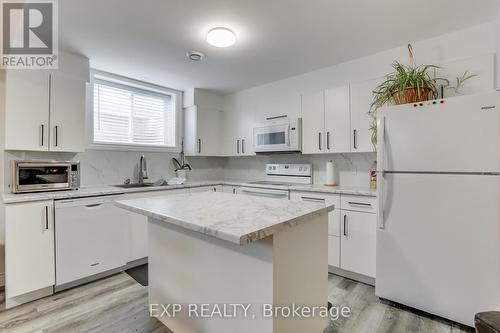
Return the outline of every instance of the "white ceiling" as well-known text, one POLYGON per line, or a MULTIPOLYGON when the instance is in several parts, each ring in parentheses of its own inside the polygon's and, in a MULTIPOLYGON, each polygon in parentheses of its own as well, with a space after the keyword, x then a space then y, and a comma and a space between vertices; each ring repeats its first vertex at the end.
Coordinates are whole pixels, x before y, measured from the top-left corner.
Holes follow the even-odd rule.
POLYGON ((262 0, 59 0, 61 48, 87 56, 95 68, 182 90, 192 87, 204 88, 226 93, 236 91, 353 59, 451 31, 493 20, 499 6, 498 0, 262 0), (221 25, 229 27, 235 31, 238 37, 237 44, 231 48, 220 49, 207 45, 205 35, 210 28, 221 25), (201 63, 189 62, 185 55, 189 50, 200 50, 208 57, 201 63))

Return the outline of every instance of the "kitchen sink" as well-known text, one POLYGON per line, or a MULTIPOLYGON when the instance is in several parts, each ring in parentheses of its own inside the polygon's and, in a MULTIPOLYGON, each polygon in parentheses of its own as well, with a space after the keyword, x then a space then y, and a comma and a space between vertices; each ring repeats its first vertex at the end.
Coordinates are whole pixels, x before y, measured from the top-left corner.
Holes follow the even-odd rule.
POLYGON ((144 184, 137 183, 133 183, 131 184, 127 184, 113 185, 113 187, 125 188, 126 189, 131 188, 135 188, 150 187, 154 186, 154 183, 142 183, 144 184))

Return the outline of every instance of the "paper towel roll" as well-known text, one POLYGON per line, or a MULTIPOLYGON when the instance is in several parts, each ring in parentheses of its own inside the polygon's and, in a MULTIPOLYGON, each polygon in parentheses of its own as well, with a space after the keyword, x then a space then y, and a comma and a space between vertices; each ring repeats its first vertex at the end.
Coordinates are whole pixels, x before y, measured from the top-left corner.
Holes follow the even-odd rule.
POLYGON ((335 176, 335 166, 332 160, 326 163, 326 185, 330 185, 331 186, 336 185, 335 176))

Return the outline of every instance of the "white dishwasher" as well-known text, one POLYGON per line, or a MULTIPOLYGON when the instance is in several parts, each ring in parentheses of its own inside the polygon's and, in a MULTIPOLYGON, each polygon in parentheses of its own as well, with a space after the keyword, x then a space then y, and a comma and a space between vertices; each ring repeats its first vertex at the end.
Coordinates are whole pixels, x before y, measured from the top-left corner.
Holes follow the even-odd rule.
POLYGON ((71 282, 83 279, 124 266, 127 260, 126 243, 125 245, 128 216, 126 211, 115 206, 114 201, 123 197, 114 195, 79 199, 60 200, 55 202, 55 236, 56 258, 56 288, 71 282))

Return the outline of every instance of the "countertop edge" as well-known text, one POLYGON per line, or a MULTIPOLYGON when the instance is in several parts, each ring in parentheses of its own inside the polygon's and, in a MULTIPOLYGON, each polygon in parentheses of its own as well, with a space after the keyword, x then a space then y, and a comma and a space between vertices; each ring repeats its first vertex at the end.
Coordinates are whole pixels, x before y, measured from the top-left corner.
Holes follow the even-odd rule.
POLYGON ((329 205, 308 213, 298 216, 286 221, 277 222, 276 224, 238 237, 233 237, 225 232, 217 231, 217 235, 212 232, 207 232, 205 228, 201 228, 197 225, 191 223, 184 220, 178 219, 170 216, 160 215, 151 211, 139 208, 128 203, 124 203, 120 201, 116 201, 115 204, 117 207, 155 219, 167 224, 173 225, 191 231, 226 241, 242 246, 247 245, 271 236, 288 228, 298 225, 307 221, 310 217, 322 215, 334 209, 334 205, 329 205))
POLYGON ((257 188, 269 188, 287 190, 294 192, 304 192, 334 194, 359 195, 375 197, 376 193, 368 189, 343 187, 335 188, 321 188, 320 185, 308 185, 292 187, 284 186, 273 186, 257 184, 250 184, 249 181, 241 180, 218 180, 216 181, 194 181, 186 184, 161 187, 148 187, 125 189, 114 187, 110 185, 83 187, 79 190, 69 191, 38 192, 22 194, 14 194, 7 192, 2 193, 1 202, 4 204, 9 204, 53 200, 75 199, 102 196, 111 195, 123 195, 135 193, 142 193, 162 191, 167 191, 179 189, 187 189, 199 187, 220 185, 252 187, 257 188))

